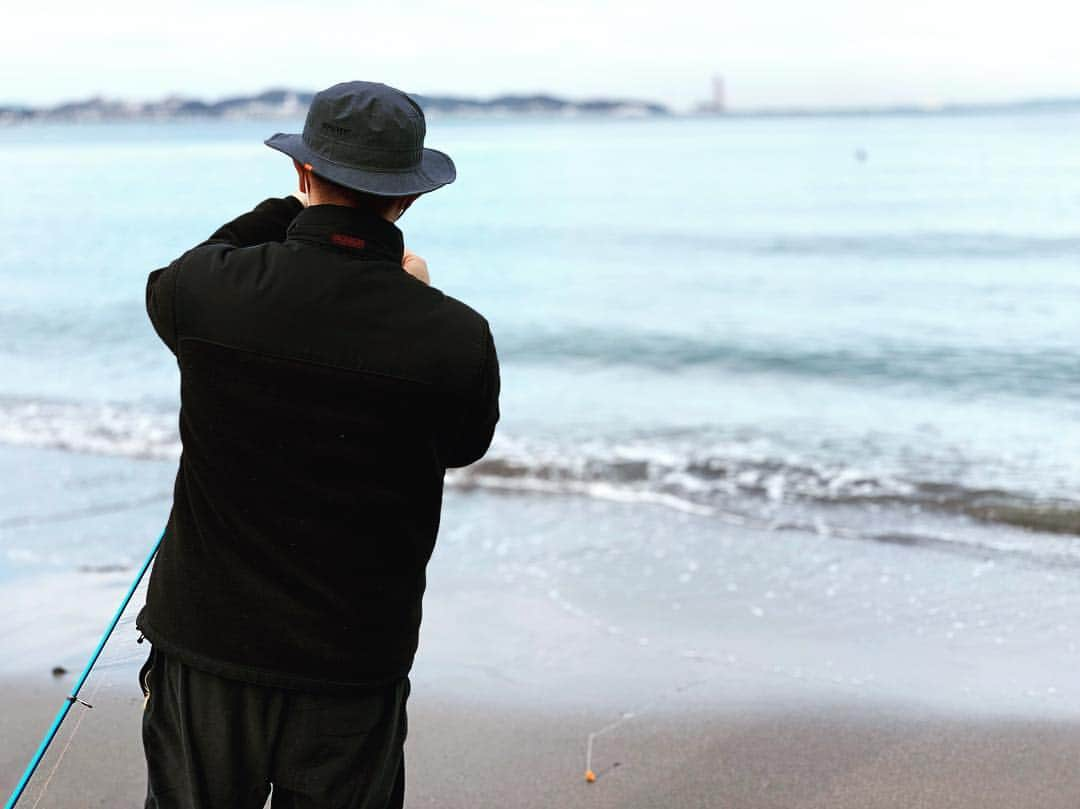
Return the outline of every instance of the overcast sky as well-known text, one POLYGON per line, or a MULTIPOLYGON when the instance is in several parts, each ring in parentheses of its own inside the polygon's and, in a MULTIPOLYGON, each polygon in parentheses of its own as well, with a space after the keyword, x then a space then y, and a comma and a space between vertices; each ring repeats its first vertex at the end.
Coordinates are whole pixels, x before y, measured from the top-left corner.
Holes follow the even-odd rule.
POLYGON ((734 0, 547 0, 541 4, 492 0, 395 0, 380 4, 334 0, 189 0, 169 4, 139 0, 40 0, 7 8, 0 33, 0 103, 46 104, 95 94, 145 100, 175 93, 211 98, 281 86, 313 90, 347 79, 379 80, 416 93, 481 95, 544 91, 575 98, 603 95, 648 98, 684 108, 708 96, 711 75, 724 75, 732 107, 851 105, 1080 95, 1080 4, 1073 0, 903 0, 734 0))

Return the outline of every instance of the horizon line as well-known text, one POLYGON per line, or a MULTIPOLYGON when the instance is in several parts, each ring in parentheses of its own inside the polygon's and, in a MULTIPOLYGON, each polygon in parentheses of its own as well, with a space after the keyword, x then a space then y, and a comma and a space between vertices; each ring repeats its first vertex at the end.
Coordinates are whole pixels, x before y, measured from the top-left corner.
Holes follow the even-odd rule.
MULTIPOLYGON (((967 101, 905 101, 851 104, 778 104, 747 106, 727 105, 717 108, 705 98, 693 103, 688 110, 692 113, 705 112, 720 116, 791 115, 828 115, 955 112, 1068 105, 1080 105, 1080 91, 1075 95, 1036 95, 995 100, 967 101)), ((112 96, 100 91, 55 102, 39 103, 0 100, 0 110, 40 113, 93 102, 136 106, 181 101, 212 105, 235 101, 253 100, 271 93, 283 93, 298 96, 310 96, 319 91, 276 85, 249 93, 233 92, 213 96, 171 91, 151 97, 134 97, 112 96)), ((523 100, 548 100, 577 106, 595 103, 655 106, 677 115, 671 102, 638 97, 593 94, 588 96, 573 97, 546 90, 521 90, 487 94, 471 94, 405 91, 408 95, 429 101, 468 104, 493 104, 498 101, 523 100)))

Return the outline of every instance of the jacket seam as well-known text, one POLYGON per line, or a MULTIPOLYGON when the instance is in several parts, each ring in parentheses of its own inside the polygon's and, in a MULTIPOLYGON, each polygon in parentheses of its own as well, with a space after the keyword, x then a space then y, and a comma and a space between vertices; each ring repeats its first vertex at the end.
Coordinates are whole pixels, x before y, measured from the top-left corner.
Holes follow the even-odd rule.
POLYGON ((178 339, 178 350, 180 342, 187 341, 192 341, 253 355, 295 362, 301 364, 358 374, 374 376, 412 383, 430 387, 434 387, 432 382, 416 378, 365 368, 352 368, 342 365, 288 355, 260 349, 233 345, 201 337, 185 336, 178 339))

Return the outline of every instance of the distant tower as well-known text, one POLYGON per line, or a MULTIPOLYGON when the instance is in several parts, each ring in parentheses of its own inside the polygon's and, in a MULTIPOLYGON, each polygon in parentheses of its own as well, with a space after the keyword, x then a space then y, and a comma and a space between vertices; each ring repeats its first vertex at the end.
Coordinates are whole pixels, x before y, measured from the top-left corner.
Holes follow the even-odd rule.
POLYGON ((717 74, 713 76, 712 83, 712 100, 710 105, 714 113, 722 113, 726 111, 726 100, 725 83, 723 77, 717 74))

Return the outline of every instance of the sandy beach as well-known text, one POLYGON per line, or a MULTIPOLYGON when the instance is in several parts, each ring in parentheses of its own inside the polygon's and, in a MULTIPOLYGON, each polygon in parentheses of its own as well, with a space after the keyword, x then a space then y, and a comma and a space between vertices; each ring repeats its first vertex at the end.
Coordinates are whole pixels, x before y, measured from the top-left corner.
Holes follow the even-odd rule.
MULTIPOLYGON (((407 805, 415 807, 567 807, 671 807, 675 809, 866 809, 912 807, 943 809, 1074 807, 1080 783, 1075 764, 1080 748, 1080 722, 1042 719, 998 719, 936 714, 912 705, 790 704, 783 706, 736 702, 706 710, 667 710, 626 722, 617 732, 599 738, 594 755, 598 781, 588 785, 582 778, 585 739, 610 717, 583 709, 504 706, 435 697, 421 682, 411 702, 407 805)), ((141 702, 131 677, 128 686, 100 695, 92 716, 86 719, 40 805, 60 807, 139 807, 145 784, 138 733, 141 702)), ((62 689, 43 680, 35 684, 6 682, 0 786, 9 791, 34 733, 54 709, 62 689)), ((24 800, 32 806, 42 782, 39 778, 24 800)), ((42 766, 46 778, 54 757, 42 766)))

